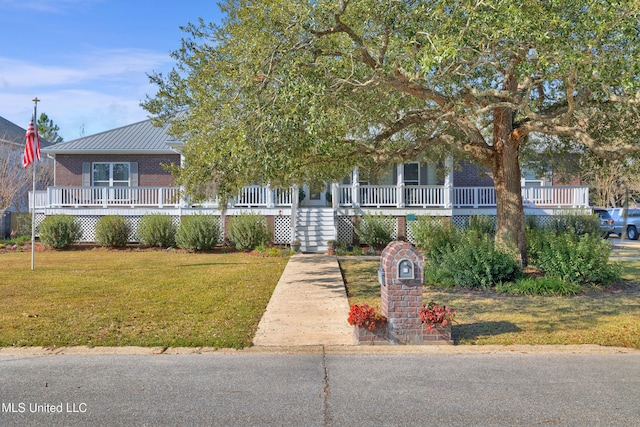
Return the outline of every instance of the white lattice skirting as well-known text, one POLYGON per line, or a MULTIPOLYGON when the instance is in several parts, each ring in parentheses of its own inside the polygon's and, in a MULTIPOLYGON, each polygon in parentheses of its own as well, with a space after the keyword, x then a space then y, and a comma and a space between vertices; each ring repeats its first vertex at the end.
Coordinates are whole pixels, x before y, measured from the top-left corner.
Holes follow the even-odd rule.
MULTIPOLYGON (((285 244, 291 242, 291 220, 289 216, 274 216, 274 231, 273 242, 276 244, 285 244)), ((95 231, 97 223, 102 216, 94 215, 76 215, 75 217, 80 224, 82 235, 80 242, 85 243, 90 243, 95 242, 95 231)), ((130 227, 129 242, 137 242, 137 228, 142 215, 123 215, 130 227)), ((222 241, 223 235, 223 230, 221 226, 221 217, 216 214, 217 223, 220 233, 219 240, 222 241)), ((36 214, 36 228, 45 218, 45 214, 36 214)), ((177 228, 180 224, 180 216, 172 215, 171 217, 173 222, 177 228)))

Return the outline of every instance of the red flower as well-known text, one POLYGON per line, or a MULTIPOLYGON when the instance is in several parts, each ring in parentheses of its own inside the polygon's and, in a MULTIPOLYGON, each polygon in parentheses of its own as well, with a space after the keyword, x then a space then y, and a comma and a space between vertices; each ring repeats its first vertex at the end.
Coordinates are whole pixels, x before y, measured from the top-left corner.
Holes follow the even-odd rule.
POLYGON ((428 305, 423 305, 423 306, 419 313, 420 319, 422 323, 427 323, 430 331, 432 329, 434 324, 439 324, 446 325, 453 320, 456 314, 456 311, 451 311, 449 307, 444 306, 440 306, 436 305, 432 300, 428 305))
POLYGON ((370 330, 376 329, 378 323, 386 322, 386 318, 380 314, 377 313, 375 308, 365 304, 355 304, 350 307, 349 317, 347 319, 350 325, 356 325, 361 327, 365 327, 370 330))

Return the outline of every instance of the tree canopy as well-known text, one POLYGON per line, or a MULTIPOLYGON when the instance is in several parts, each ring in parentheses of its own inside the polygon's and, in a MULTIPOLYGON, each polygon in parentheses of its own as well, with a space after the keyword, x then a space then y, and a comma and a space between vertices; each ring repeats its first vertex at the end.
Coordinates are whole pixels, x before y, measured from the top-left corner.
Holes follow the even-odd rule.
POLYGON ((344 177, 353 166, 371 168, 424 155, 436 159, 446 153, 460 153, 491 168, 497 195, 497 240, 516 245, 526 263, 523 210, 521 197, 519 151, 536 133, 568 138, 604 157, 615 158, 640 150, 638 134, 640 71, 640 26, 637 0, 604 1, 582 0, 524 0, 517 2, 498 0, 380 0, 299 2, 290 0, 266 1, 227 0, 221 7, 226 16, 220 26, 201 22, 187 26, 181 49, 173 53, 178 65, 169 75, 152 75, 159 91, 143 105, 160 120, 174 120, 172 134, 185 141, 185 163, 177 178, 194 195, 212 183, 221 194, 231 194, 240 186, 256 181, 285 184, 344 177))
POLYGON ((63 138, 58 134, 59 130, 59 126, 54 123, 45 113, 41 113, 38 119, 37 125, 38 127, 38 133, 41 138, 53 144, 63 142, 63 138))

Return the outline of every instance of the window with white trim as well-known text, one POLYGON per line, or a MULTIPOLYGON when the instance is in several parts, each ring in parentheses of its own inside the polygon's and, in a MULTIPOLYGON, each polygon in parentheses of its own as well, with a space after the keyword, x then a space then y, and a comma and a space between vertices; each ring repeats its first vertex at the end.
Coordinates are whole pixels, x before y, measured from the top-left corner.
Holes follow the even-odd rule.
POLYGON ((112 187, 125 187, 130 186, 131 182, 130 181, 131 174, 130 173, 130 163, 126 162, 114 162, 110 163, 104 162, 94 162, 92 169, 92 180, 93 186, 112 187))

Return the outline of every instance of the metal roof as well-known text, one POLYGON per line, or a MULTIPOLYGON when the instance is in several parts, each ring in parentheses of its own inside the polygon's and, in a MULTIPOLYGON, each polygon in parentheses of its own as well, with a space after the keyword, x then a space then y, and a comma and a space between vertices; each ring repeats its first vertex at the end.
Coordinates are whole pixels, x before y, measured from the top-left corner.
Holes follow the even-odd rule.
POLYGON ((22 146, 25 142, 26 129, 23 128, 11 122, 0 116, 0 142, 8 143, 14 145, 18 145, 22 146))
POLYGON ((168 144, 177 142, 167 134, 170 124, 160 127, 153 126, 150 119, 140 122, 74 140, 53 145, 41 151, 44 153, 53 155, 58 154, 171 154, 175 153, 168 144))

